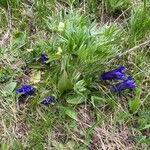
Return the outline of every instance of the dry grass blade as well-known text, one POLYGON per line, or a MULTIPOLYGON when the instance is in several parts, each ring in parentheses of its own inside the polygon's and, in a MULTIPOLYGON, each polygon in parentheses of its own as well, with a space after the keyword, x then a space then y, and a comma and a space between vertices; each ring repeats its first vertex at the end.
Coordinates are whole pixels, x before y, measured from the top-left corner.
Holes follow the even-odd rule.
POLYGON ((113 58, 108 62, 105 64, 109 64, 113 62, 116 58, 121 57, 136 50, 141 47, 148 46, 146 45, 150 44, 150 40, 148 40, 144 42, 129 49, 122 53, 120 53, 115 56, 113 57, 115 58, 113 58))
POLYGON ((129 53, 139 48, 147 45, 150 44, 150 40, 148 40, 138 45, 134 46, 134 47, 129 49, 122 53, 117 55, 116 58, 117 56, 120 57, 127 54, 128 53, 129 53))
POLYGON ((12 25, 12 21, 11 17, 10 8, 8 8, 8 15, 7 15, 9 19, 7 20, 9 20, 8 25, 7 31, 1 36, 3 37, 0 37, 0 47, 7 47, 8 43, 9 44, 11 36, 12 25))
MULTIPOLYGON (((105 122, 101 123, 103 124, 97 126, 93 131, 91 138, 91 141, 88 147, 89 149, 90 150, 134 150, 136 149, 135 144, 133 138, 132 132, 126 127, 122 127, 122 126, 115 127, 112 125, 105 122)), ((80 143, 84 143, 83 138, 86 133, 86 130, 91 127, 94 121, 93 119, 94 119, 92 115, 90 113, 89 109, 82 106, 79 110, 79 120, 78 125, 81 132, 75 132, 77 133, 73 136, 74 140, 78 141, 80 143)))

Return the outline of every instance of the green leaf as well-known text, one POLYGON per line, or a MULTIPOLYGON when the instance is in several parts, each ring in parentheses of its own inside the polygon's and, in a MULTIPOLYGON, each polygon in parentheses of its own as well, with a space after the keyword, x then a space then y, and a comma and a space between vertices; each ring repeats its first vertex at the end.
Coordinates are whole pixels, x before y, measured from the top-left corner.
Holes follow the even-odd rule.
POLYGON ((84 102, 86 98, 86 97, 81 96, 77 95, 76 96, 72 96, 68 97, 66 101, 71 104, 72 104, 76 105, 84 102))
POLYGON ((73 109, 67 108, 66 107, 65 114, 67 115, 73 119, 77 121, 78 121, 77 114, 76 113, 73 109))
POLYGON ((77 70, 75 70, 72 75, 72 81, 75 83, 78 81, 81 76, 81 73, 77 70))
POLYGON ((145 125, 142 129, 139 130, 141 130, 149 129, 150 128, 150 124, 145 125))
POLYGON ((101 105, 99 104, 104 104, 106 101, 107 100, 103 97, 95 96, 91 96, 91 103, 92 103, 94 107, 98 104, 101 105))
POLYGON ((141 105, 141 100, 139 99, 135 99, 130 101, 129 102, 129 108, 131 112, 132 114, 133 112, 133 114, 137 112, 141 105))
POLYGON ((14 36, 12 44, 13 42, 13 48, 17 48, 15 49, 19 48, 18 49, 25 45, 27 36, 25 32, 17 32, 13 34, 15 35, 14 36))
POLYGON ((11 82, 5 86, 4 89, 5 92, 10 94, 11 93, 13 92, 16 87, 17 83, 15 82, 11 82))
POLYGON ((86 87, 85 89, 86 84, 84 80, 81 80, 77 82, 74 86, 74 91, 78 92, 76 93, 81 93, 85 91, 86 91, 86 87))
POLYGON ((62 93, 68 90, 71 90, 72 88, 71 80, 69 79, 66 71, 64 71, 60 78, 58 82, 58 88, 60 92, 61 93, 62 93))

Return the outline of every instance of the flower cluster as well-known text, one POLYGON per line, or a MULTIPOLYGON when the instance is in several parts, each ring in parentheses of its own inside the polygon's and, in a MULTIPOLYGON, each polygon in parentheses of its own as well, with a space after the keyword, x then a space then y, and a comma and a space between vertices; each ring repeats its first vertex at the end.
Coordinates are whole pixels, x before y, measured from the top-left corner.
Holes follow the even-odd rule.
MULTIPOLYGON (((136 86, 135 82, 131 76, 126 77, 125 71, 124 73, 125 67, 123 66, 119 66, 119 67, 113 70, 107 72, 103 72, 99 77, 99 79, 104 80, 122 80, 122 82, 116 84, 111 87, 111 92, 117 92, 128 89, 132 89, 136 87, 136 86)), ((16 90, 17 93, 22 93, 28 95, 33 95, 35 91, 33 87, 30 85, 26 84, 22 84, 21 87, 16 90)), ((42 104, 46 106, 47 106, 52 103, 55 99, 55 97, 51 95, 47 97, 42 100, 41 103, 42 104)), ((44 64, 48 59, 48 57, 46 53, 41 53, 40 55, 40 59, 44 64)))
POLYGON ((117 92, 128 89, 132 89, 136 87, 136 86, 135 82, 131 76, 126 77, 125 72, 123 72, 125 68, 124 66, 119 66, 119 67, 113 70, 106 72, 105 72, 100 75, 100 79, 105 80, 122 80, 122 82, 118 83, 117 84, 112 86, 111 91, 112 92, 117 92))
POLYGON ((127 89, 132 89, 136 87, 134 86, 136 86, 134 81, 130 75, 129 77, 128 77, 122 81, 123 82, 118 83, 111 88, 111 91, 114 92, 121 91, 127 89))
POLYGON ((44 64, 48 59, 48 58, 47 54, 43 53, 41 53, 40 55, 40 59, 44 64))
POLYGON ((108 80, 119 79, 123 79, 125 75, 125 73, 123 72, 125 69, 125 67, 123 66, 119 66, 119 67, 113 70, 106 72, 102 73, 101 76, 100 76, 102 80, 108 80))
POLYGON ((41 103, 47 106, 53 102, 55 98, 54 96, 48 96, 47 98, 43 99, 43 101, 41 103))
POLYGON ((23 84, 20 86, 22 87, 16 90, 17 93, 21 93, 25 94, 30 95, 34 94, 34 89, 31 85, 23 84))
MULTIPOLYGON (((28 95, 33 95, 34 94, 34 90, 33 86, 26 84, 22 84, 21 87, 16 90, 17 93, 20 93, 28 95)), ((43 99, 41 103, 44 105, 48 106, 50 104, 54 101, 55 97, 53 96, 48 96, 48 97, 43 99)), ((40 59, 44 64, 48 59, 48 58, 47 54, 43 53, 41 53, 40 55, 40 59)))
MULTIPOLYGON (((19 88, 15 91, 18 93, 22 93, 28 95, 33 95, 34 93, 34 89, 31 85, 23 84, 22 83, 21 88, 19 88)), ((41 103, 47 106, 53 102, 55 98, 54 96, 48 96, 47 98, 43 99, 43 101, 41 103)))

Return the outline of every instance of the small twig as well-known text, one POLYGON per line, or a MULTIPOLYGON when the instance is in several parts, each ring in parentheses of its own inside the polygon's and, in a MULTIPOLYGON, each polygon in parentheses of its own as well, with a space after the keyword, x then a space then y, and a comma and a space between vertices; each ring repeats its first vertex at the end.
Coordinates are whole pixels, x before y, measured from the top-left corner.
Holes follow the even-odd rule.
POLYGON ((127 54, 128 53, 129 53, 139 48, 147 45, 150 44, 150 40, 148 40, 144 42, 131 48, 120 54, 116 54, 118 55, 114 56, 114 58, 113 58, 108 62, 106 63, 108 64, 112 62, 112 60, 113 62, 116 57, 120 57, 127 54))
POLYGON ((114 22, 117 22, 120 18, 120 17, 124 16, 124 14, 133 6, 128 7, 126 10, 125 10, 118 16, 114 22))
POLYGON ((145 46, 149 44, 150 44, 150 40, 148 40, 144 42, 126 51, 122 53, 117 55, 117 56, 121 57, 122 56, 135 50, 143 46, 145 46))

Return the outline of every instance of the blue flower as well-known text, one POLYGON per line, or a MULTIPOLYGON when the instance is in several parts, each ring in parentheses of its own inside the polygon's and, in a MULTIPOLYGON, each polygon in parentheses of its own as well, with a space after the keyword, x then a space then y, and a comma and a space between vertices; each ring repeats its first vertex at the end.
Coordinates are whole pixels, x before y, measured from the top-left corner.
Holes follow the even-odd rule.
POLYGON ((17 89, 16 92, 18 93, 22 93, 26 94, 31 95, 34 93, 34 89, 31 85, 23 84, 22 83, 21 88, 17 89))
POLYGON ((47 54, 43 53, 41 53, 40 55, 40 59, 44 64, 48 59, 48 58, 47 54))
POLYGON ((113 70, 106 72, 105 72, 100 75, 100 79, 105 80, 122 79, 120 80, 124 79, 125 75, 126 74, 122 71, 126 68, 123 66, 119 66, 119 67, 113 70))
POLYGON ((117 92, 128 89, 134 89, 136 86, 135 82, 131 76, 129 76, 129 77, 123 80, 124 81, 115 85, 111 88, 111 92, 117 92))
POLYGON ((54 96, 48 96, 47 98, 43 99, 43 101, 41 103, 47 106, 53 102, 55 98, 54 96))

